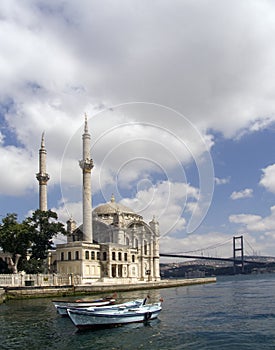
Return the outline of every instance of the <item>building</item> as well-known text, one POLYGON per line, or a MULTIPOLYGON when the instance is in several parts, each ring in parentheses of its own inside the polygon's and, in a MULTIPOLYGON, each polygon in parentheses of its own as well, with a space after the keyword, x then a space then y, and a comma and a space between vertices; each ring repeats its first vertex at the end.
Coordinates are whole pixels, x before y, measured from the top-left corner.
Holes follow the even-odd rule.
MULTIPOLYGON (((91 172, 93 168, 93 161, 90 156, 91 138, 88 129, 87 117, 85 117, 84 132, 82 136, 83 146, 83 154, 82 159, 79 163, 83 176, 83 224, 78 226, 72 218, 67 222, 67 228, 68 234, 67 243, 57 245, 56 252, 52 256, 55 260, 55 272, 62 274, 73 274, 79 284, 104 283, 137 283, 141 281, 160 281, 159 258, 159 222, 154 218, 147 224, 141 215, 136 214, 133 210, 121 204, 116 202, 113 195, 108 203, 101 205, 92 210, 91 172)), ((44 197, 40 202, 45 206, 45 187, 49 178, 46 172, 46 165, 40 165, 40 172, 37 176, 40 186, 40 192, 44 197), (45 173, 47 175, 44 182, 45 173)), ((46 151, 43 136, 42 138, 40 157, 40 162, 45 160, 46 151)))

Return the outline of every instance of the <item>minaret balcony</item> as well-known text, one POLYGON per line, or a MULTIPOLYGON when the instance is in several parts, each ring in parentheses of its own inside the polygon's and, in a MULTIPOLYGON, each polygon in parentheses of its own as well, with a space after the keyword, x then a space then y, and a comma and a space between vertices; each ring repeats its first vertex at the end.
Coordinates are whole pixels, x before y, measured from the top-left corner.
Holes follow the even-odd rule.
POLYGON ((84 171, 82 172, 91 172, 91 170, 94 166, 93 161, 92 159, 86 159, 84 160, 80 160, 79 163, 80 168, 84 171))
POLYGON ((37 172, 36 177, 40 184, 47 184, 47 182, 50 178, 48 174, 46 173, 38 173, 37 172))

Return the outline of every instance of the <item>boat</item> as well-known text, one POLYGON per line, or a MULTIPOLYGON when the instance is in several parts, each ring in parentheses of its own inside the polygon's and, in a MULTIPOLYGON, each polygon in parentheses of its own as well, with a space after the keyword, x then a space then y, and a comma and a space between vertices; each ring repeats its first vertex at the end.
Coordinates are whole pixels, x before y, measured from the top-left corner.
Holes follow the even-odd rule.
POLYGON ((144 299, 139 299, 131 301, 119 304, 115 304, 114 302, 109 303, 109 304, 98 303, 96 302, 90 305, 88 305, 78 306, 78 304, 70 303, 74 305, 70 306, 66 305, 62 306, 56 306, 57 312, 62 316, 68 316, 67 310, 68 308, 73 309, 78 309, 92 311, 104 310, 115 309, 119 309, 129 307, 133 308, 141 306, 144 302, 144 299))
MULTIPOLYGON (((137 308, 141 306, 145 303, 144 299, 137 299, 135 300, 126 302, 119 304, 113 304, 105 306, 100 307, 92 306, 85 308, 81 309, 84 310, 91 311, 95 312, 98 311, 114 310, 119 310, 127 308, 137 308)), ((73 308, 76 309, 78 308, 73 308)))
POLYGON ((94 300, 87 300, 83 299, 73 300, 54 300, 52 301, 58 313, 62 316, 67 316, 67 309, 70 308, 77 308, 102 307, 112 305, 115 303, 116 299, 115 299, 111 297, 104 297, 106 298, 102 298, 94 300))
POLYGON ((76 308, 67 310, 69 316, 74 325, 80 330, 89 329, 94 329, 102 327, 116 326, 126 324, 140 322, 147 322, 157 318, 162 309, 161 301, 157 303, 151 304, 145 304, 143 301, 140 305, 135 307, 129 306, 112 307, 92 309, 84 309, 76 308))

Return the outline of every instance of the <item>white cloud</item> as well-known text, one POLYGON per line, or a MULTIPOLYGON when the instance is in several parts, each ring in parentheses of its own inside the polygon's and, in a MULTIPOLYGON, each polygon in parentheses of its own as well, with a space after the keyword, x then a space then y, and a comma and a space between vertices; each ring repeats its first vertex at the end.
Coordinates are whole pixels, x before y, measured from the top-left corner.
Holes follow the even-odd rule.
MULTIPOLYGON (((48 151, 54 164, 58 164, 66 143, 81 123, 81 117, 85 110, 92 116, 100 105, 109 106, 131 101, 155 102, 179 111, 188 117, 193 127, 197 127, 200 133, 192 132, 186 121, 166 109, 143 107, 116 109, 115 113, 103 113, 99 118, 107 130, 117 122, 124 120, 141 124, 122 127, 105 136, 106 140, 117 139, 121 143, 127 132, 129 140, 132 135, 142 134, 147 140, 146 150, 159 146, 168 145, 163 152, 155 152, 155 162, 163 161, 167 167, 174 166, 176 160, 187 162, 201 157, 207 148, 211 149, 214 143, 213 137, 207 134, 207 129, 215 129, 230 137, 247 128, 253 130, 265 127, 273 120, 273 100, 267 92, 274 88, 274 81, 270 78, 274 65, 273 35, 275 27, 272 15, 274 9, 273 4, 256 2, 251 6, 244 3, 222 4, 215 1, 211 7, 203 2, 191 3, 175 2, 172 8, 162 1, 158 2, 157 7, 144 2, 135 5, 122 2, 105 4, 81 0, 81 6, 65 0, 62 7, 55 3, 45 4, 38 2, 21 3, 12 0, 1 2, 2 20, 0 24, 1 61, 0 70, 4 89, 0 90, 0 102, 9 106, 5 114, 8 125, 13 128, 18 139, 30 152, 36 152, 39 135, 46 129, 48 151), (195 143, 197 135, 202 139, 195 143), (141 123, 154 124, 149 127, 141 123)), ((128 184, 141 174, 129 171, 120 179, 128 184)), ((134 152, 135 144, 125 143, 125 151, 134 152)), ((111 157, 110 167, 117 162, 117 157, 111 157)), ((101 155, 109 151, 103 146, 101 155)), ((59 169, 55 168, 50 172, 58 174, 59 169)))
POLYGON ((76 221, 76 222, 78 226, 83 223, 82 222, 82 201, 76 202, 69 202, 68 200, 64 199, 64 203, 60 203, 60 206, 56 208, 52 208, 52 211, 56 212, 58 216, 58 220, 66 224, 67 221, 71 218, 76 221))
POLYGON ((136 212, 143 216, 146 221, 150 221, 154 215, 160 223, 161 232, 161 236, 172 234, 176 232, 181 232, 184 236, 186 232, 186 223, 189 218, 188 215, 189 210, 187 206, 190 201, 198 201, 199 197, 198 190, 188 184, 182 183, 172 183, 168 181, 165 181, 138 192, 134 198, 124 198, 121 202, 125 205, 131 208, 136 212))
POLYGON ((0 132, 0 145, 1 147, 4 143, 5 137, 5 135, 2 135, 4 134, 0 132))
POLYGON ((230 178, 229 177, 225 178, 221 178, 215 177, 215 184, 217 185, 221 185, 228 184, 230 182, 230 178))
MULTIPOLYGON (((115 200, 129 207, 139 214, 143 216, 145 221, 148 222, 152 220, 153 216, 160 222, 161 237, 168 235, 173 235, 176 233, 180 233, 182 237, 186 235, 186 226, 191 215, 195 209, 194 206, 199 204, 199 190, 185 183, 174 183, 167 181, 165 181, 154 185, 150 183, 146 184, 146 188, 137 192, 132 198, 125 198, 121 199, 119 193, 115 194, 115 200)), ((51 209, 57 212, 60 221, 65 222, 71 217, 80 225, 82 221, 82 205, 81 201, 76 202, 72 202, 67 199, 64 199, 57 208, 51 209)), ((106 198, 106 202, 110 200, 110 198, 106 198)))
POLYGON ((246 189, 239 191, 235 191, 231 194, 230 198, 233 200, 248 198, 251 198, 253 195, 253 189, 246 188, 246 189))
POLYGON ((0 147, 1 170, 0 175, 0 195, 10 195, 15 197, 25 195, 30 191, 37 191, 37 180, 35 179, 35 175, 36 171, 34 158, 32 156, 28 151, 22 148, 18 148, 13 146, 6 147, 0 147))
POLYGON ((234 223, 239 224, 243 227, 248 231, 253 232, 262 232, 266 231, 267 232, 273 230, 275 226, 275 205, 270 208, 271 213, 269 216, 263 217, 259 215, 245 214, 230 215, 229 220, 230 222, 234 223))
POLYGON ((260 185, 266 188, 266 190, 270 191, 271 193, 275 193, 275 164, 272 164, 263 169, 262 170, 263 174, 260 181, 260 185))
POLYGON ((161 251, 162 253, 185 254, 199 256, 224 257, 232 257, 232 236, 228 234, 221 232, 210 232, 206 234, 198 234, 194 233, 182 238, 178 239, 173 237, 167 236, 161 238, 160 243, 161 251))
MULTIPOLYGON (((55 2, 2 0, 0 4, 0 73, 1 77, 0 96, 0 118, 5 120, 5 128, 1 127, 0 154, 3 159, 0 186, 1 194, 18 196, 37 189, 36 172, 41 133, 45 130, 48 155, 47 169, 51 177, 49 187, 60 185, 63 196, 71 203, 78 202, 81 177, 78 161, 81 157, 81 139, 84 111, 89 114, 93 146, 92 153, 95 163, 92 180, 94 193, 101 193, 108 201, 114 186, 122 199, 126 190, 133 189, 133 197, 142 192, 140 186, 148 190, 161 182, 187 183, 185 169, 192 163, 196 165, 199 181, 200 198, 186 203, 185 210, 194 213, 193 222, 198 223, 206 213, 212 198, 214 175, 210 153, 216 141, 209 130, 217 131, 228 138, 240 137, 248 132, 255 132, 269 126, 275 120, 273 92, 275 88, 273 76, 275 65, 275 7, 272 1, 241 1, 222 2, 218 0, 189 2, 174 1, 172 7, 162 0, 156 3, 115 1, 93 2, 87 0, 55 2), (131 103, 142 100, 144 104, 131 103), (7 131, 6 126, 12 131, 12 136, 7 131)), ((264 169, 260 184, 275 194, 274 170, 271 166, 264 169)), ((242 198, 252 195, 251 188, 235 193, 233 197, 242 198)), ((185 218, 178 222, 180 229, 188 225, 185 218)), ((216 179, 216 184, 226 184, 228 179, 216 179)), ((175 200, 175 214, 178 218, 178 206, 175 200)))

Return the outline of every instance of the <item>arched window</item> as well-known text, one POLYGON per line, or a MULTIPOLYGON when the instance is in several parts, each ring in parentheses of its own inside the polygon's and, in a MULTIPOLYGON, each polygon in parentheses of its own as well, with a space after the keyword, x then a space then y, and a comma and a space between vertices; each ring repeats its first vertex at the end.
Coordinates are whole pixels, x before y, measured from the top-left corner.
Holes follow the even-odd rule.
POLYGON ((95 260, 95 252, 93 251, 91 251, 91 259, 94 260, 95 260))
POLYGON ((112 252, 112 260, 116 260, 116 256, 115 252, 112 252))
POLYGON ((135 262, 135 255, 132 255, 132 262, 135 262))
POLYGON ((61 261, 65 260, 64 259, 64 252, 61 252, 61 261))
POLYGON ((75 260, 79 260, 79 251, 75 251, 75 260))
POLYGON ((68 252, 68 260, 71 260, 71 252, 68 252))
POLYGON ((124 253, 124 261, 127 261, 127 253, 124 253))
POLYGON ((97 252, 97 260, 100 260, 100 252, 97 252))
POLYGON ((118 260, 121 261, 122 259, 122 253, 120 251, 118 254, 118 260))
POLYGON ((89 257, 89 251, 86 250, 85 253, 85 259, 87 259, 88 261, 89 257))

